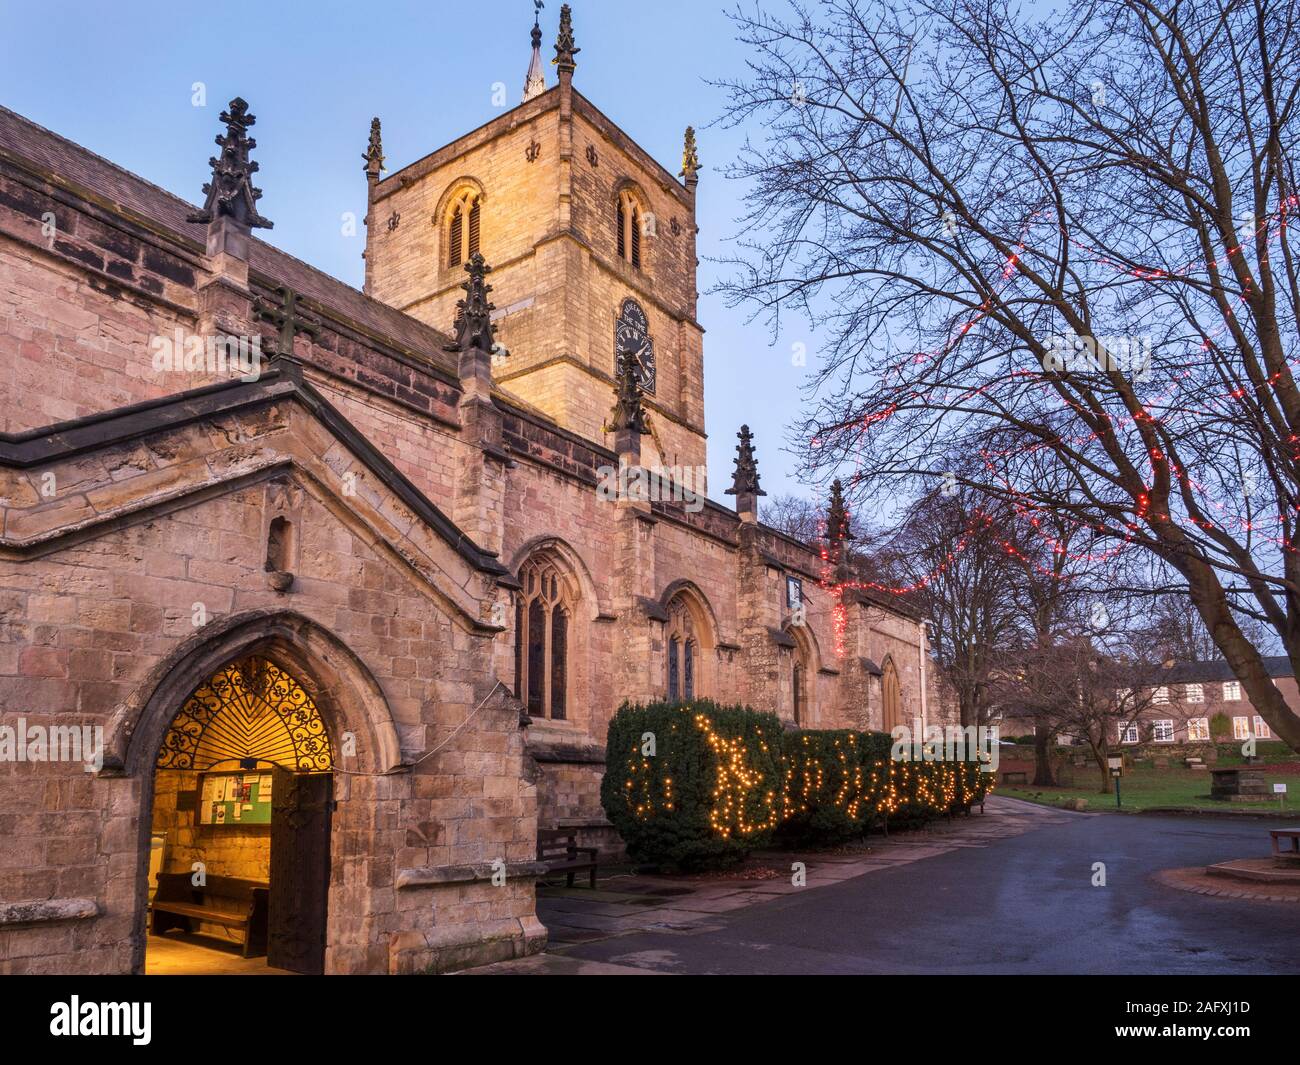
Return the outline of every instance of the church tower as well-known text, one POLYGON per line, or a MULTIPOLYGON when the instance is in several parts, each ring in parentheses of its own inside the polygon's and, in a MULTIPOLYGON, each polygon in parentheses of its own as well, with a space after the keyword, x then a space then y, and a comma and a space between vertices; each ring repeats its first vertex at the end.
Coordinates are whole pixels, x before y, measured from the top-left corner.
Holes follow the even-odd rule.
POLYGON ((540 56, 541 26, 535 22, 522 104, 369 187, 366 292, 445 332, 451 332, 468 260, 477 252, 492 266, 497 339, 505 350, 493 363, 495 384, 549 415, 568 431, 613 448, 613 434, 607 430, 622 360, 633 359, 651 428, 643 443, 643 464, 703 466, 705 459, 702 330, 697 321, 695 191, 699 171, 692 129, 686 129, 681 173, 669 173, 572 86, 578 56, 568 4, 562 8, 553 61, 558 84, 547 86, 540 56))

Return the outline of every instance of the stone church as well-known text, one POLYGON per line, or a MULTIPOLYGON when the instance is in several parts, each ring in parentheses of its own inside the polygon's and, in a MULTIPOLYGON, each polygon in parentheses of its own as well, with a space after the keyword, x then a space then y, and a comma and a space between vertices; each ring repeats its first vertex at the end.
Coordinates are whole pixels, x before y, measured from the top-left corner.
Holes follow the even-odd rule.
POLYGON ((363 157, 369 202, 363 291, 317 271, 264 240, 250 105, 236 98, 221 115, 211 179, 196 205, 0 107, 0 972, 148 972, 154 950, 207 933, 279 968, 328 973, 442 971, 541 950, 547 936, 535 913, 538 829, 570 828, 610 855, 620 847, 598 804, 606 723, 622 701, 708 697, 774 711, 792 726, 876 728, 935 716, 924 624, 884 598, 836 586, 832 572, 841 533, 807 545, 761 524, 757 459, 745 428, 719 504, 705 485, 704 331, 696 318, 697 146, 688 128, 680 172, 665 168, 574 87, 576 40, 568 6, 563 8, 549 85, 537 25, 522 103, 419 160, 386 171, 378 118, 363 157))

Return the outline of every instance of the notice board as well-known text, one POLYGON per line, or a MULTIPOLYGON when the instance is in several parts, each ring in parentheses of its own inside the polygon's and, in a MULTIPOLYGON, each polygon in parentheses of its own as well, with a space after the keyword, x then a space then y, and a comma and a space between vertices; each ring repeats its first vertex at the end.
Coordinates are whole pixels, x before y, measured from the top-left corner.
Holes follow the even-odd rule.
POLYGON ((199 783, 198 810, 198 824, 205 826, 269 825, 271 821, 272 791, 272 775, 269 769, 264 771, 210 772, 203 774, 199 783))

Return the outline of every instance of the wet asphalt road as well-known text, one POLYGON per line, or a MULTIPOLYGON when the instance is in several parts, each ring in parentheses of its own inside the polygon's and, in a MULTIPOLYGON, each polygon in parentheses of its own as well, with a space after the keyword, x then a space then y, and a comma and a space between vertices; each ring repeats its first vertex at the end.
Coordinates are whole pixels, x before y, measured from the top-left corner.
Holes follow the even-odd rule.
POLYGON ((1158 870, 1268 854, 1268 830, 1280 821, 1101 815, 1075 818, 976 848, 967 848, 765 903, 717 921, 718 929, 690 933, 644 932, 566 948, 569 957, 678 973, 1054 973, 1199 974, 1300 972, 1300 903, 1265 903, 1207 897, 1168 888, 1150 877, 1158 870), (1093 862, 1105 862, 1107 886, 1092 887, 1093 862))

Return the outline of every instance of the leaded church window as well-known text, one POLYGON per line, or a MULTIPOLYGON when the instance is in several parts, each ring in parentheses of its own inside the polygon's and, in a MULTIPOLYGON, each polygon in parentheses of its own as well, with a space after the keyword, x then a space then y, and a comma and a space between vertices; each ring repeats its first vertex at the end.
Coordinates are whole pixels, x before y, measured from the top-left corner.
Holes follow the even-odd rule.
POLYGON ((567 693, 570 619, 572 596, 567 582, 553 563, 544 559, 527 562, 520 573, 521 590, 516 607, 516 635, 515 680, 516 695, 524 702, 530 716, 564 720, 567 716, 567 693))
POLYGON ((897 671, 892 660, 887 659, 884 666, 882 681, 882 726, 884 731, 889 732, 894 728, 903 724, 901 701, 901 691, 897 671))
POLYGON ((696 661, 699 651, 699 639, 691 613, 684 600, 679 596, 671 600, 668 608, 669 618, 666 629, 668 654, 667 671, 668 702, 689 701, 696 697, 696 661))

